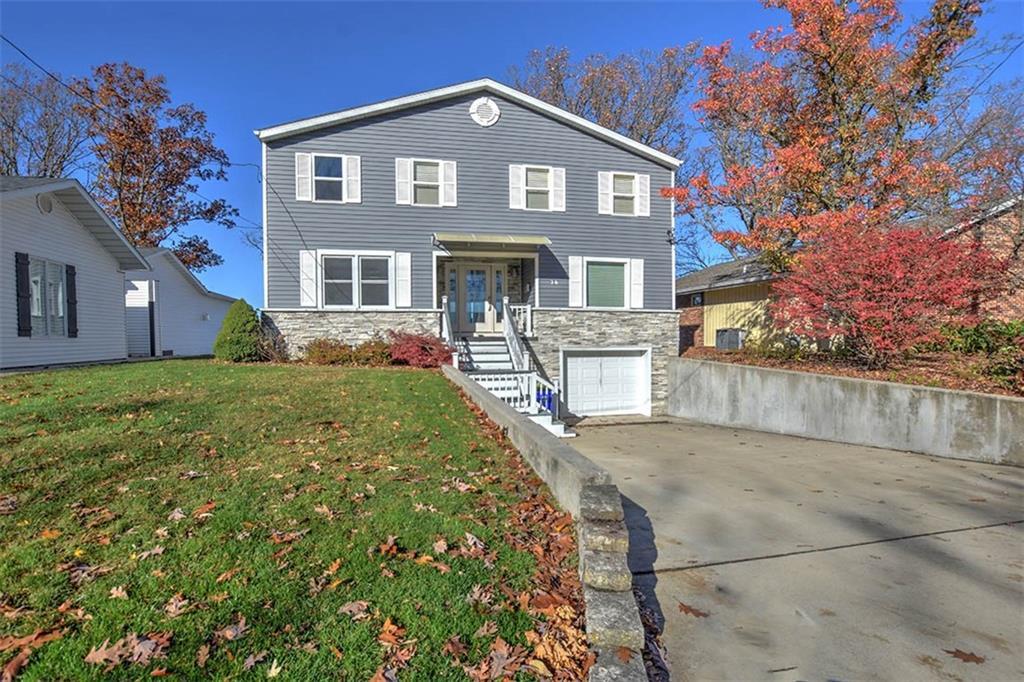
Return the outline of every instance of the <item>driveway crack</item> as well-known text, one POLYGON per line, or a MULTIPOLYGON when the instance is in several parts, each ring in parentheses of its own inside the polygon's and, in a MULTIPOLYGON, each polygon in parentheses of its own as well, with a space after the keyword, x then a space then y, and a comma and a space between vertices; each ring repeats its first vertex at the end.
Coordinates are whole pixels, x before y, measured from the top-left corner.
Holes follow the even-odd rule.
POLYGON ((634 576, 643 576, 679 572, 703 568, 736 564, 783 558, 800 555, 821 553, 878 544, 896 542, 925 537, 939 536, 973 531, 1005 526, 1010 527, 1024 523, 1024 519, 1009 521, 907 535, 819 548, 803 550, 712 562, 699 563, 688 566, 632 572, 634 576))

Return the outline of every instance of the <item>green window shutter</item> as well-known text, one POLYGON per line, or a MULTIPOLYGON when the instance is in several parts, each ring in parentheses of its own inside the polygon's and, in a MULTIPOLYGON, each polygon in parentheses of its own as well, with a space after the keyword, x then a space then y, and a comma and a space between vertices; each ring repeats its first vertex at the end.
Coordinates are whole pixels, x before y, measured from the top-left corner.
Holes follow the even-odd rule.
POLYGON ((621 263, 608 263, 592 262, 587 264, 586 281, 588 307, 607 307, 620 308, 625 306, 625 265, 621 263))

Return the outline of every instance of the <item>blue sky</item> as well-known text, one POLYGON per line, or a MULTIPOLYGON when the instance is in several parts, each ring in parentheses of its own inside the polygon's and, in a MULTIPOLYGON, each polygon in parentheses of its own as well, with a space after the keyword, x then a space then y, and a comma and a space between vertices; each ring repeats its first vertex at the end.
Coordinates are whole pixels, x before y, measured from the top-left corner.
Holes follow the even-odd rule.
MULTIPOLYGON (((255 128, 483 76, 506 80, 509 66, 521 62, 530 49, 563 44, 578 56, 593 52, 615 53, 698 41, 711 44, 730 39, 743 46, 752 30, 784 22, 784 16, 755 2, 598 3, 367 3, 175 2, 68 3, 0 2, 0 26, 6 35, 46 67, 66 75, 85 74, 93 64, 126 60, 151 72, 165 75, 174 100, 192 102, 209 114, 208 126, 234 163, 260 163, 260 146, 251 132, 255 128)), ((209 288, 262 305, 261 258, 259 252, 243 243, 239 233, 195 224, 194 231, 207 236, 226 263, 199 275, 209 288)), ((260 223, 262 194, 253 168, 232 168, 229 181, 201 186, 203 195, 224 197, 250 221, 260 223)), ((994 37, 1024 28, 1024 4, 1019 0, 990 2, 980 28, 994 37)), ((1023 73, 1023 50, 1001 69, 1000 79, 1023 73)), ((23 61, 6 44, 0 50, 2 61, 23 61)), ((905 13, 916 14, 926 10, 926 3, 907 3, 905 13)))

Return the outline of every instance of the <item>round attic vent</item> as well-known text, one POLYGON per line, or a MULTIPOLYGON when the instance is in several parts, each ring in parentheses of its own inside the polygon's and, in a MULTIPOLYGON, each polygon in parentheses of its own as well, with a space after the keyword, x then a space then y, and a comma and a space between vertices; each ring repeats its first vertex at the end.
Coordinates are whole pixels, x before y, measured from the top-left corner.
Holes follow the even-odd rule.
POLYGON ((42 193, 36 196, 37 209, 43 214, 48 214, 52 212, 53 206, 52 199, 48 194, 42 193))
POLYGON ((473 101, 469 109, 470 116, 476 123, 483 127, 488 127, 494 125, 498 120, 500 116, 500 111, 496 103, 491 99, 487 97, 482 97, 473 101))

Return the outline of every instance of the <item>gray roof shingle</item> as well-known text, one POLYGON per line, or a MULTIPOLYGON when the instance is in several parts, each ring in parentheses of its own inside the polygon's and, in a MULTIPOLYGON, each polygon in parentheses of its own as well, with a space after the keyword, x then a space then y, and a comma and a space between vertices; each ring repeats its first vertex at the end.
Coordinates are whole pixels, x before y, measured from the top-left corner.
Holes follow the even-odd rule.
POLYGON ((771 280, 778 276, 766 265, 760 261, 759 256, 750 256, 739 259, 711 266, 688 274, 676 279, 676 294, 685 294, 730 287, 744 284, 771 280))

